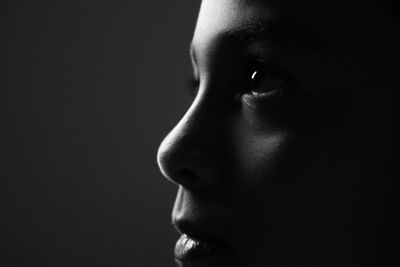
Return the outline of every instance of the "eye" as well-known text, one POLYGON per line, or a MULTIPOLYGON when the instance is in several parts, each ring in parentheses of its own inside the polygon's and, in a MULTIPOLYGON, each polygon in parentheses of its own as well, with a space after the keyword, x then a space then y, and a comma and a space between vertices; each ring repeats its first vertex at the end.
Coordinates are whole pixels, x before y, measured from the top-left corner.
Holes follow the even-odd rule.
POLYGON ((278 69, 268 64, 257 64, 248 74, 247 90, 243 93, 242 97, 245 103, 251 106, 256 105, 256 101, 262 101, 274 97, 281 96, 284 91, 288 88, 284 75, 280 73, 278 69))
POLYGON ((282 76, 271 66, 264 66, 258 67, 251 71, 249 86, 248 93, 255 97, 266 97, 281 90, 287 89, 287 85, 282 76))

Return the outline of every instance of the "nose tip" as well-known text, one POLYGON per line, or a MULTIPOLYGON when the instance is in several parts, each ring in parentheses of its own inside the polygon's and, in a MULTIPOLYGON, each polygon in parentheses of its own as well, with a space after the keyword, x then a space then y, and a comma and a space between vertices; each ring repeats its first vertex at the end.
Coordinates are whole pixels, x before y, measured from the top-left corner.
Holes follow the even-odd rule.
POLYGON ((172 182, 182 186, 185 188, 190 189, 202 188, 211 186, 218 182, 218 177, 215 166, 214 166, 210 156, 210 152, 205 148, 196 148, 195 144, 189 144, 186 139, 178 136, 172 131, 164 140, 159 147, 157 155, 157 160, 160 170, 164 176, 166 178, 172 182))
POLYGON ((197 167, 190 161, 194 161, 198 164, 202 164, 200 159, 196 160, 194 155, 186 155, 189 154, 180 147, 167 141, 163 141, 163 143, 161 144, 157 154, 157 161, 161 172, 165 178, 174 183, 182 186, 186 188, 192 188, 202 186, 200 185, 206 181, 206 175, 203 170, 202 172, 203 179, 200 179, 199 168, 201 167, 197 167))
POLYGON ((175 174, 177 167, 176 165, 175 167, 175 160, 174 160, 170 158, 174 157, 171 147, 172 145, 168 143, 167 139, 168 137, 167 138, 163 140, 163 141, 159 147, 157 155, 157 162, 160 170, 164 177, 171 181, 172 182, 177 183, 174 178, 175 178, 174 172, 175 174))
POLYGON ((217 149, 221 147, 221 138, 219 129, 220 125, 218 123, 214 113, 210 117, 210 113, 214 111, 205 99, 198 96, 181 120, 163 140, 158 150, 157 159, 159 167, 163 175, 170 181, 188 189, 195 189, 208 187, 220 182, 220 175, 221 166, 218 165, 220 157, 218 156, 217 149))

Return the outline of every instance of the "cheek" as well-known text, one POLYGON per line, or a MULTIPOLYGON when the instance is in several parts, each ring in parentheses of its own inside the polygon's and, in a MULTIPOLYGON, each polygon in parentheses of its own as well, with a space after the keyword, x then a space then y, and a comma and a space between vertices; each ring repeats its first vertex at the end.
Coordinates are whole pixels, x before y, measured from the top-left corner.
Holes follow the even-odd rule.
POLYGON ((290 122, 294 116, 290 114, 295 113, 286 102, 277 100, 265 103, 258 108, 254 108, 242 103, 241 112, 235 119, 231 127, 232 131, 232 166, 234 170, 234 175, 238 184, 247 188, 254 189, 258 189, 268 187, 268 184, 275 183, 282 170, 292 165, 290 154, 293 154, 294 143, 294 139, 296 135, 295 123, 290 122))
POLYGON ((262 184, 267 183, 273 179, 274 174, 276 167, 284 153, 289 140, 289 133, 282 131, 264 134, 260 133, 255 129, 251 127, 245 127, 241 126, 235 131, 232 168, 234 169, 234 175, 236 183, 247 188, 258 188, 262 184))
MULTIPOLYGON (((366 209, 372 203, 365 203, 366 196, 362 195, 358 191, 368 192, 368 190, 355 185, 347 174, 331 172, 335 164, 323 157, 323 153, 318 153, 318 147, 322 150, 321 146, 314 144, 315 138, 301 138, 292 130, 285 128, 271 130, 261 127, 257 120, 249 120, 244 117, 234 128, 233 147, 231 164, 234 190, 237 202, 238 221, 240 229, 252 229, 257 228, 258 235, 253 242, 260 242, 261 254, 267 249, 275 252, 276 256, 283 252, 288 252, 295 257, 311 257, 323 263, 324 259, 335 257, 339 261, 347 257, 346 253, 354 246, 362 246, 354 240, 362 240, 362 231, 357 228, 368 213, 366 209), (355 210, 360 210, 366 214, 356 214, 355 210), (264 247, 267 241, 269 248, 264 247), (250 220, 252 225, 246 225, 250 220), (330 255, 336 251, 337 255, 330 255)), ((248 233, 244 231, 242 239, 249 239, 248 233)))

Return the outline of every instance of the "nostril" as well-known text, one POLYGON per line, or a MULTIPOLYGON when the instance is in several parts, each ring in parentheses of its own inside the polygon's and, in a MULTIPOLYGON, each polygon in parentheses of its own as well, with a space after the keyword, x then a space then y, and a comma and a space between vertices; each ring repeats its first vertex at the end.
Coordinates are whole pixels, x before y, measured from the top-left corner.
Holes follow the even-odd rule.
POLYGON ((195 172, 187 168, 182 168, 182 169, 177 172, 176 171, 175 178, 176 182, 177 182, 183 186, 188 186, 198 180, 198 177, 195 172))
POLYGON ((177 172, 177 177, 180 177, 184 179, 196 179, 197 177, 198 176, 194 172, 190 170, 190 169, 185 168, 181 169, 181 170, 177 172))

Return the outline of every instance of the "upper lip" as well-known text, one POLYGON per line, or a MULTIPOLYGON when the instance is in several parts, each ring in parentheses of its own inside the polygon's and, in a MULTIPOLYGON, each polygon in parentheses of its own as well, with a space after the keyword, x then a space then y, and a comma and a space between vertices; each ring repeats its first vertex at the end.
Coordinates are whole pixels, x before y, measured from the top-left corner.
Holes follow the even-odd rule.
POLYGON ((228 245, 228 242, 221 236, 215 232, 210 229, 210 228, 203 224, 197 223, 191 220, 187 219, 173 219, 173 224, 177 230, 180 234, 185 234, 190 237, 194 239, 202 240, 211 242, 222 243, 228 245))

